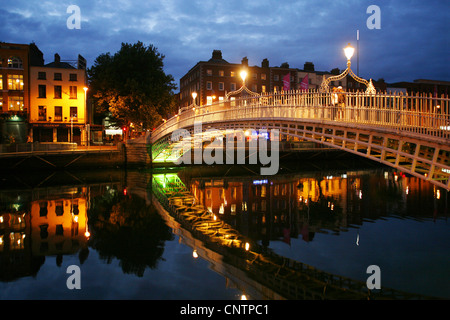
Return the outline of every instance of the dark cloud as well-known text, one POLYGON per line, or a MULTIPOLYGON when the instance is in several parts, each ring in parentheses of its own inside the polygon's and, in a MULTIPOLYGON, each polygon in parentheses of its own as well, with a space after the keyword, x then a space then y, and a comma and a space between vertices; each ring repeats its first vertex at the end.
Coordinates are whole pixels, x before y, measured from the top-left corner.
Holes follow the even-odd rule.
MULTIPOLYGON (((75 59, 79 53, 86 57, 90 66, 99 54, 118 51, 122 42, 132 43, 139 41, 154 45, 165 57, 165 69, 178 81, 197 61, 209 59, 213 49, 221 49, 225 60, 237 63, 246 55, 251 65, 259 65, 265 57, 275 66, 287 61, 293 67, 302 68, 305 61, 313 61, 317 70, 328 71, 336 67, 345 69, 345 58, 341 49, 350 41, 356 47, 356 31, 360 29, 359 56, 360 75, 366 78, 384 78, 390 82, 422 78, 450 80, 448 63, 449 41, 448 12, 450 8, 448 2, 439 0, 425 1, 356 0, 336 1, 278 1, 272 0, 250 1, 241 0, 219 1, 158 0, 146 1, 115 0, 40 1, 17 0, 13 2, 4 3, 0 12, 0 19, 4 22, 0 34, 0 41, 24 43, 35 42, 44 53, 47 61, 52 60, 56 51, 65 59, 75 59), (81 30, 70 30, 65 26, 68 16, 67 7, 73 3, 81 8, 81 30), (371 4, 379 5, 381 12, 381 30, 369 30, 365 24, 370 15, 366 11, 371 4)), ((356 71, 355 58, 352 65, 356 71)))

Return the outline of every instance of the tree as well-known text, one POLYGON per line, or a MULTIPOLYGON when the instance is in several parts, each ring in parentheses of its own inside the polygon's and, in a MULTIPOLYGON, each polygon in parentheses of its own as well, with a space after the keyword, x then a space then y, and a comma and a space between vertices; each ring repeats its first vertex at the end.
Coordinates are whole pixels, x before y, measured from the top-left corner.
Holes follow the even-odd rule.
POLYGON ((113 117, 123 125, 127 126, 132 123, 145 129, 154 127, 161 119, 176 109, 173 90, 177 88, 171 75, 164 72, 163 67, 164 55, 160 54, 153 45, 146 46, 140 41, 134 44, 122 43, 120 50, 113 55, 106 53, 99 55, 96 59, 93 66, 88 70, 90 85, 90 91, 97 107, 97 112, 111 111, 113 117))

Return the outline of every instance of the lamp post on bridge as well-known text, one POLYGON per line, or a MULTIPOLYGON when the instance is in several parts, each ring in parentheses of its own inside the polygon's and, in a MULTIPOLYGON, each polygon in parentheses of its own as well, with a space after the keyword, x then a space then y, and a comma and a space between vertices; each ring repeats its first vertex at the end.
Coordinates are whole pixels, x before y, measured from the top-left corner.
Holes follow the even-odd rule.
POLYGON ((336 76, 333 76, 326 78, 324 74, 323 78, 322 83, 319 90, 322 92, 329 92, 329 83, 332 81, 337 81, 342 79, 346 76, 349 75, 357 81, 366 85, 366 93, 371 94, 375 94, 376 90, 372 82, 372 78, 368 81, 355 75, 351 68, 351 59, 355 50, 350 43, 343 49, 345 55, 347 59, 347 68, 340 74, 336 76))

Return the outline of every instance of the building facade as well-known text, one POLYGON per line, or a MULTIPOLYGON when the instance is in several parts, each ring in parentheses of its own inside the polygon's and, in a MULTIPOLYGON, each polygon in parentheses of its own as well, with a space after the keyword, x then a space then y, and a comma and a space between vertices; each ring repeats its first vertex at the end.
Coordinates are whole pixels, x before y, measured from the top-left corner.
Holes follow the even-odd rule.
POLYGON ((31 141, 48 142, 75 142, 78 144, 86 144, 87 139, 87 130, 86 126, 89 122, 87 118, 87 81, 85 69, 78 69, 66 62, 62 62, 59 55, 55 53, 55 58, 53 62, 40 66, 30 66, 30 107, 29 118, 30 130, 29 132, 31 141))
POLYGON ((30 65, 34 64, 38 65, 43 63, 43 54, 33 42, 29 45, 25 44, 17 44, 0 42, 0 94, 1 128, 0 143, 26 142, 26 125, 30 108, 29 89, 29 73, 30 65))
POLYGON ((242 86, 243 80, 240 75, 241 71, 246 71, 247 75, 245 79, 245 83, 248 89, 256 93, 269 92, 276 90, 282 90, 284 86, 283 82, 283 78, 289 74, 291 89, 294 89, 297 82, 297 70, 290 68, 287 64, 280 67, 270 67, 267 59, 262 60, 261 66, 249 66, 247 57, 242 58, 241 63, 230 63, 223 59, 221 50, 214 50, 211 59, 207 61, 200 61, 180 79, 180 107, 183 108, 193 104, 193 92, 198 93, 194 102, 198 105, 206 105, 217 101, 224 100, 227 94, 237 90, 242 86))

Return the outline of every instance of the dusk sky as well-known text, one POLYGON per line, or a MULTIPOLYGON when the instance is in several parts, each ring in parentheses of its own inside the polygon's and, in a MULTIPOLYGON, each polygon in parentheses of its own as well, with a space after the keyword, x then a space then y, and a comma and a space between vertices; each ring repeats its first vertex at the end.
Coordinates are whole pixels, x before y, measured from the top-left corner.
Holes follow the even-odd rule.
MULTIPOLYGON (((313 62, 317 71, 329 71, 334 68, 346 69, 346 60, 342 48, 350 42, 356 49, 356 34, 359 29, 359 75, 367 79, 384 78, 388 83, 418 79, 450 80, 449 54, 450 30, 449 22, 450 0, 381 1, 368 0, 313 0, 303 1, 285 0, 281 1, 269 0, 250 1, 240 0, 215 1, 165 0, 132 1, 128 0, 39 0, 2 1, 0 16, 3 25, 0 31, 0 41, 28 44, 34 41, 44 54, 46 64, 52 61, 55 53, 59 53, 62 60, 74 60, 79 53, 86 58, 89 68, 98 55, 109 52, 113 54, 119 50, 122 42, 131 43, 141 41, 146 45, 153 44, 164 57, 164 70, 173 76, 178 87, 180 78, 199 61, 209 60, 214 49, 221 50, 224 59, 231 63, 239 63, 243 57, 248 56, 250 66, 259 65, 266 57, 272 66, 278 66, 287 61, 291 67, 302 69, 306 61, 313 62), (71 4, 80 7, 81 24, 79 29, 69 29, 66 22, 73 14, 66 11, 71 4), (367 8, 374 4, 380 8, 379 20, 374 20, 373 12, 367 13, 367 8), (368 29, 367 19, 379 23, 379 29, 368 29)), ((356 52, 352 62, 352 69, 357 73, 356 52)))

